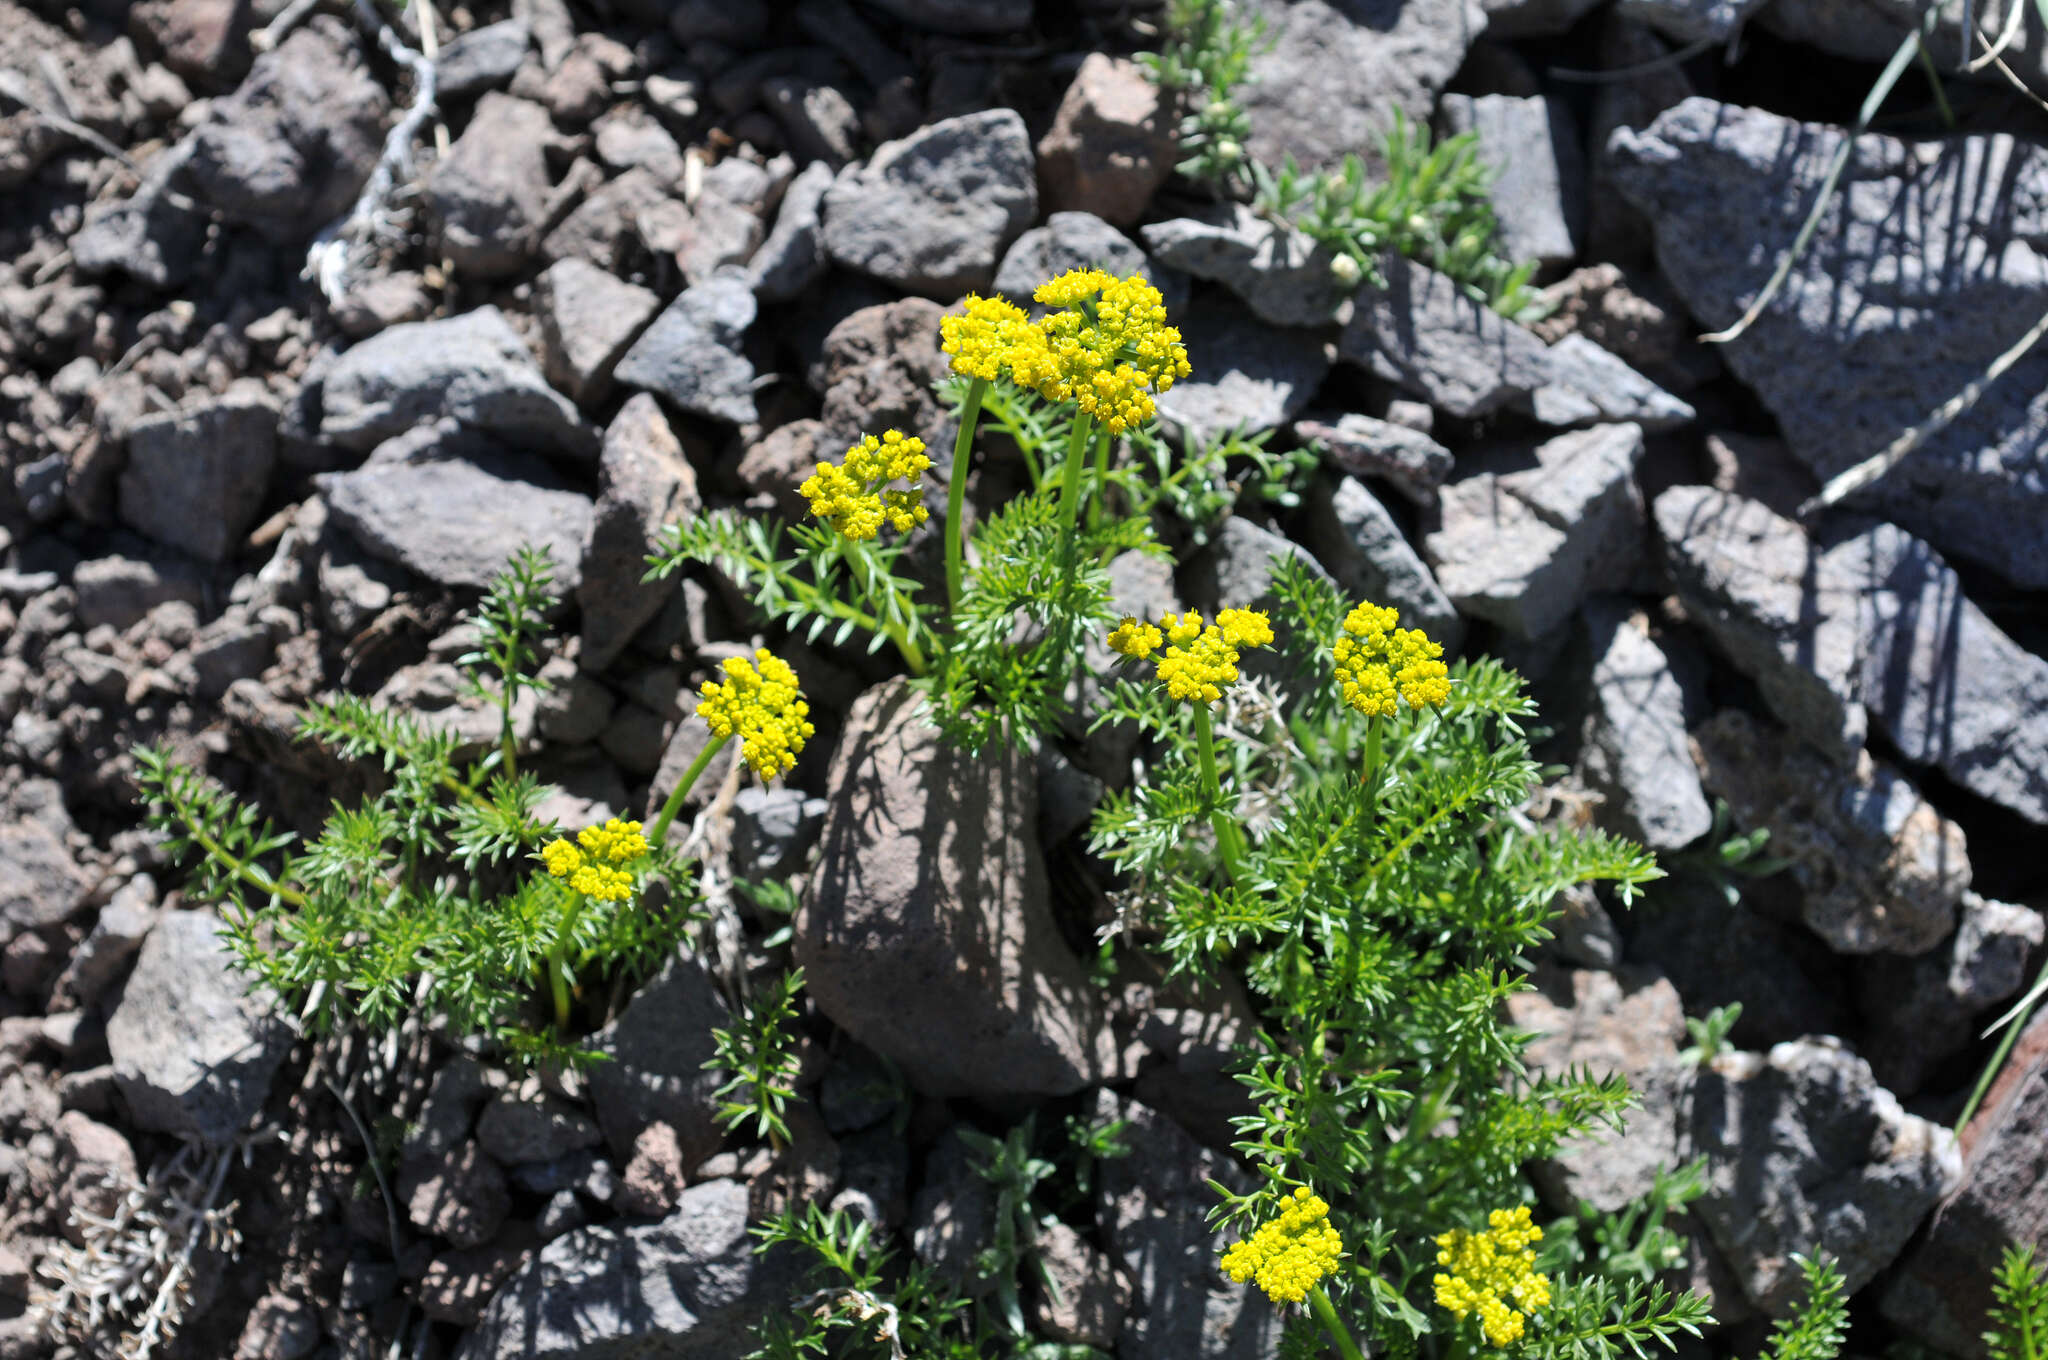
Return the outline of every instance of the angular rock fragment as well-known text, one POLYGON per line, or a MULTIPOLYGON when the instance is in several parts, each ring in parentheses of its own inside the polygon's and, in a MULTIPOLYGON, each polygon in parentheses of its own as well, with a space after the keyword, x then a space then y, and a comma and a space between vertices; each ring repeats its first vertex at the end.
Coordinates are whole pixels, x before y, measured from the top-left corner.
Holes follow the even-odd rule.
POLYGON ((740 348, 745 333, 756 317, 756 303, 746 272, 735 267, 725 269, 680 293, 618 362, 614 375, 620 384, 658 394, 683 412, 739 424, 755 421, 754 366, 740 348))
POLYGON ((1582 735, 1580 774, 1587 786, 1605 798, 1594 814, 1601 825, 1659 852, 1679 850, 1707 833, 1714 821, 1688 747, 1687 727, 1703 704, 1704 669, 1696 656, 1667 648, 1651 637, 1643 617, 1598 601, 1585 610, 1593 657, 1591 706, 1582 735))
POLYGON ((834 180, 832 168, 815 162, 796 175, 785 190, 772 229, 747 262, 746 269, 757 298, 765 304, 796 300, 822 278, 828 267, 821 240, 823 199, 834 180))
POLYGON ((1234 431, 1247 436, 1285 425, 1308 406, 1331 366, 1327 345, 1316 333, 1266 326, 1232 299, 1211 294, 1195 300, 1175 321, 1183 335, 1193 372, 1158 398, 1161 423, 1185 442, 1213 439, 1234 431))
POLYGON ((1039 285, 1071 270, 1099 268, 1117 277, 1141 275, 1161 290, 1171 321, 1175 320, 1186 295, 1185 280, 1154 267, 1143 250, 1106 221, 1086 212, 1068 211, 1051 214, 1043 225, 1026 232, 1009 248, 995 277, 994 290, 1029 308, 1032 295, 1039 285))
POLYGON ((119 483, 119 512, 122 520, 149 537, 208 561, 224 561, 236 551, 264 503, 276 454, 277 406, 260 388, 242 390, 174 412, 142 417, 129 430, 129 458, 119 483))
POLYGON ((426 201, 439 230, 442 251, 463 275, 492 279, 519 271, 528 256, 548 208, 551 186, 545 155, 555 136, 547 110, 537 104, 492 91, 482 96, 467 126, 425 182, 426 201))
POLYGON ((1350 476, 1331 481, 1319 478, 1308 493, 1306 541, 1318 560, 1349 598, 1386 605, 1401 611, 1401 627, 1421 629, 1454 654, 1462 643, 1465 627, 1452 604, 1385 506, 1362 484, 1350 476))
POLYGON ((1158 88, 1135 62, 1098 52, 1086 56, 1061 100, 1050 129, 1037 145, 1039 185, 1047 213, 1084 211, 1122 228, 1136 222, 1172 173, 1177 151, 1176 118, 1158 88))
POLYGON ((1882 1084, 1904 1098, 1945 1077, 1945 1085, 1974 1077, 1974 1068, 1954 1062, 1978 1035, 1980 1017, 2018 992, 2027 980, 2025 965, 2029 953, 2044 941, 2042 914, 2027 907, 1995 901, 1965 892, 1955 932, 1936 949, 1911 960, 1882 954, 1866 961, 1857 978, 1857 1003, 1867 1023, 1859 1046, 1882 1084))
POLYGON ((1644 513, 1633 474, 1644 448, 1642 429, 1633 425, 1613 425, 1557 436, 1535 450, 1538 467, 1504 474, 1483 473, 1445 487, 1441 493, 1442 527, 1425 538, 1425 553, 1434 565, 1438 584, 1461 611, 1493 622, 1522 637, 1542 637, 1569 617, 1590 592, 1626 591, 1644 562, 1644 513))
POLYGON ((1334 252, 1294 228, 1273 222, 1242 203, 1220 203, 1195 215, 1147 225, 1141 231, 1147 248, 1163 265, 1223 285, 1264 322, 1282 327, 1314 327, 1330 324, 1353 289, 1333 270, 1334 252))
POLYGON ((678 1140, 686 1166, 695 1166, 716 1151, 724 1133, 715 1118, 721 1073, 704 1067, 717 1053, 711 1030, 727 1025, 728 1011, 709 973, 694 959, 678 956, 638 992, 619 1017, 591 1038, 590 1045, 606 1059, 590 1068, 592 1097, 607 1144, 621 1161, 631 1157, 639 1134, 656 1121, 669 1125, 678 1140))
POLYGON ((473 428, 498 432, 518 444, 587 457, 596 452, 596 434, 582 422, 573 403, 549 387, 530 351, 495 306, 487 306, 446 319, 392 326, 342 352, 326 372, 320 393, 320 439, 362 451, 425 423, 449 417, 473 428))
POLYGON ((1451 452, 1426 433, 1407 426, 1348 411, 1334 417, 1296 420, 1293 430, 1301 440, 1318 442, 1327 461, 1351 477, 1384 481, 1413 503, 1426 506, 1435 504, 1435 493, 1449 475, 1454 461, 1451 452))
MULTIPOLYGON (((2048 152, 2000 134, 1919 145, 1871 134, 1856 140, 1846 176, 1782 291, 1742 336, 1718 348, 1731 369, 1770 408, 1793 451, 1823 481, 1876 454, 1970 384, 2048 308, 2048 254, 2039 249, 2048 196, 2048 152), (1986 196, 1986 182, 2009 186, 1986 196)), ((1614 183, 1653 223, 1660 268, 1703 325, 1720 329, 1739 319, 1795 236, 1843 139, 1843 131, 1694 97, 1662 114, 1647 130, 1617 134, 1609 155, 1614 183)), ((1872 510, 1951 553, 1988 566, 2024 588, 2048 586, 2048 480, 2041 475, 2042 427, 2048 423, 2048 355, 2036 350, 1955 420, 1849 504, 1872 510)))
POLYGON ((545 368, 549 381, 579 403, 600 400, 608 389, 614 368, 636 336, 661 307, 658 294, 620 279, 577 257, 558 261, 536 280, 535 313, 540 322, 545 368))
POLYGON ((853 1037, 899 1064, 913 1086, 935 1095, 1069 1094, 1097 1080, 1115 1064, 1114 1048, 1081 965, 1064 943, 1050 913, 1044 864, 1034 836, 1036 776, 1028 756, 999 752, 971 761, 943 743, 909 690, 893 683, 864 694, 850 714, 826 785, 832 791, 819 867, 796 921, 796 953, 817 1006, 853 1037))
POLYGON ((1789 872, 1801 890, 1801 918, 1838 953, 1919 955, 1936 946, 1954 928, 1957 906, 1971 878, 1963 831, 1926 802, 1903 775, 1862 752, 1849 773, 1736 710, 1723 710, 1695 733, 1705 785, 1728 803, 1739 827, 1769 829, 1769 854, 1789 860, 1789 872))
POLYGON ((137 1126, 222 1146, 244 1131, 262 1109, 272 1077, 291 1047, 292 1034, 271 1011, 264 993, 251 993, 248 977, 236 969, 218 917, 206 909, 171 912, 151 931, 106 1029, 116 1084, 137 1126))
POLYGON ((600 673, 659 612, 677 588, 675 581, 645 581, 646 563, 665 527, 701 509, 694 470, 654 398, 642 393, 629 400, 608 428, 600 468, 600 495, 591 519, 578 598, 583 620, 581 666, 600 673))
POLYGON ((1577 253, 1577 238, 1583 229, 1585 180, 1576 127, 1568 106, 1556 96, 1519 97, 1496 94, 1480 96, 1448 95, 1442 100, 1441 113, 1450 134, 1475 133, 1479 159, 1497 170, 1488 192, 1499 226, 1499 250, 1503 257, 1515 261, 1533 259, 1548 267, 1568 263, 1577 253))
POLYGON ((320 482, 335 523, 371 554, 445 586, 483 589, 522 545, 549 549, 553 558, 555 589, 572 594, 580 584, 580 566, 592 516, 592 503, 584 495, 546 485, 543 472, 512 460, 491 460, 490 466, 463 458, 415 463, 371 461, 353 472, 327 475, 320 482))
POLYGON ((918 294, 949 301, 968 291, 988 289, 1002 253, 1036 216, 1037 194, 1032 148, 1022 120, 1014 110, 999 109, 936 122, 901 140, 880 147, 864 166, 849 169, 825 194, 823 246, 834 262, 918 294))

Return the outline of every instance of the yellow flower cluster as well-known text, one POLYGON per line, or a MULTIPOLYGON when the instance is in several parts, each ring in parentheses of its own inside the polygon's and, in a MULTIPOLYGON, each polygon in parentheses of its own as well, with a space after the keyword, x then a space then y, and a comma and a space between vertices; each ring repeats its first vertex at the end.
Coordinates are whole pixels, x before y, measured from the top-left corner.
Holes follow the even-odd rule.
POLYGON ((1147 659, 1164 647, 1157 660, 1157 678, 1166 685, 1171 699, 1212 704, 1221 697, 1222 687, 1238 680, 1239 648, 1270 646, 1274 636, 1266 613, 1228 608, 1218 613, 1215 623, 1206 625, 1199 611, 1163 615, 1158 627, 1127 617, 1108 635, 1107 642, 1114 652, 1137 659, 1147 659))
POLYGON ((1002 375, 1054 402, 1070 402, 1117 434, 1153 416, 1155 397, 1191 371, 1179 331, 1168 325, 1162 296, 1142 275, 1118 279, 1100 270, 1077 270, 1040 286, 1034 300, 1053 309, 1036 322, 1007 300, 969 296, 964 314, 941 319, 942 345, 957 373, 990 380, 1002 375))
POLYGON ((1542 1239, 1542 1229, 1532 1224, 1528 1207, 1494 1211, 1489 1216, 1489 1230, 1475 1234, 1456 1229, 1437 1236, 1439 1264, 1449 1269, 1434 1276, 1436 1302, 1461 1320, 1477 1312, 1486 1341, 1495 1348, 1505 1347, 1523 1336, 1526 1317, 1551 1303, 1549 1280, 1534 1269, 1536 1257, 1532 1244, 1542 1239))
POLYGON ((1283 1203, 1282 1214, 1224 1252, 1221 1264, 1227 1275, 1238 1284, 1250 1279, 1276 1303, 1300 1303, 1321 1279, 1333 1273, 1344 1252, 1341 1237, 1327 1221, 1328 1204, 1305 1187, 1299 1187, 1283 1203))
POLYGON ((640 822, 612 819, 600 826, 587 827, 578 834, 576 844, 561 838, 542 848, 541 857, 550 875, 567 880, 570 889, 599 901, 621 901, 632 893, 632 875, 627 867, 649 851, 640 822))
POLYGON ((926 521, 929 512, 923 504, 918 480, 931 465, 922 440, 891 428, 878 438, 870 434, 848 448, 841 463, 817 463, 815 474, 800 485, 799 491, 809 502, 811 513, 850 540, 874 539, 885 522, 901 534, 926 521), (901 480, 909 490, 882 490, 887 483, 901 480))
POLYGON ((715 738, 740 737, 742 756, 764 781, 789 772, 805 742, 814 732, 794 669, 765 649, 756 649, 758 668, 741 658, 728 658, 723 664, 726 682, 706 682, 701 688, 697 714, 705 719, 715 738))
POLYGON ((1346 702, 1360 713, 1392 717, 1402 699, 1412 707, 1440 706, 1448 700, 1450 689, 1449 670, 1440 659, 1444 649, 1419 630, 1396 628, 1397 611, 1363 602, 1348 613, 1333 649, 1337 679, 1346 702))

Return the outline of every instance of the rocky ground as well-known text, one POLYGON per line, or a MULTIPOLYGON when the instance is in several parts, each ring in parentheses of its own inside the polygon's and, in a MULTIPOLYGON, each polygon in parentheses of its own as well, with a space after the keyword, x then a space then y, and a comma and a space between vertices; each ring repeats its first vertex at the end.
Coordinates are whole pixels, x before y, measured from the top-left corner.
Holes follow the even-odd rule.
MULTIPOLYGON (((739 877, 809 874, 821 828, 907 855, 935 797, 1005 850, 999 891, 956 861, 914 891, 939 894, 922 935, 889 894, 848 895, 826 856, 797 932, 815 1007, 793 1146, 778 1157, 720 1143, 703 1063, 743 959, 679 960, 615 1010, 590 1087, 548 1091, 436 1043, 390 1121, 393 1214, 364 1175, 363 1144, 282 1020, 243 988, 132 805, 133 745, 161 738, 304 828, 351 775, 291 738, 293 704, 344 687, 488 736, 458 685, 454 620, 518 542, 552 546, 569 601, 546 695, 519 723, 565 822, 641 813, 702 747, 685 696, 758 625, 713 575, 641 587, 640 561, 659 526, 712 503, 790 510, 797 480, 863 430, 899 426, 947 448, 935 319, 960 296, 1096 261, 1148 269, 1170 296, 1196 371, 1162 406, 1174 438, 1239 427, 1325 450, 1299 508, 1242 507, 1174 579, 1122 576, 1131 601, 1256 604, 1277 550, 1539 680, 1564 807, 1677 856, 1706 844, 1718 798, 1791 866, 1726 893, 1696 865, 1631 914, 1579 899, 1515 1018, 1547 1035, 1535 1059, 1626 1071, 1647 1102, 1626 1136, 1538 1170, 1555 1202, 1625 1203, 1659 1163, 1707 1155, 1711 1188, 1693 1216, 1695 1277, 1732 1324, 1783 1309, 1794 1250, 1836 1253, 1874 1329, 1973 1355, 1990 1262, 2047 1223, 2048 1029, 2036 1024, 1959 1142, 1947 1133, 1988 1051, 1976 1033, 2032 977, 2048 900, 2048 358, 2033 357, 1851 507, 1800 519, 1800 502, 1956 393, 2048 309, 2048 125, 1989 71, 1948 82, 1960 132, 1938 143, 1873 134, 1780 301, 1732 345, 1692 339, 1736 320, 1798 228, 1857 105, 1915 8, 1904 0, 1413 0, 1395 5, 1247 0, 1273 27, 1248 91, 1253 155, 1318 165, 1371 146, 1394 109, 1482 139, 1510 254, 1542 260, 1556 310, 1531 328, 1479 309, 1440 274, 1395 261, 1384 287, 1341 288, 1325 254, 1173 177, 1175 121, 1128 57, 1156 41, 1147 5, 1086 0, 486 0, 410 11, 393 44, 344 3, 286 16, 277 0, 0 1, 0 1265, 0 1357, 51 1355, 27 1302, 78 1272, 127 1185, 158 1169, 157 1207, 205 1199, 192 1168, 223 1166, 241 1263, 207 1245, 188 1261, 180 1356, 380 1356, 391 1341, 468 1359, 727 1354, 775 1284, 748 1255, 747 1218, 793 1196, 855 1206, 959 1270, 992 1212, 954 1125, 1006 1126, 1023 1096, 1130 1117, 1138 1156, 1106 1165, 1097 1212, 1047 1239, 1070 1302, 1033 1301, 1042 1331, 1140 1358, 1266 1354, 1271 1328, 1210 1326, 1227 1306, 1201 1221, 1238 1089, 1219 1077, 1236 1023, 1135 981, 1095 994, 1079 961, 1102 897, 1079 833, 1088 800, 1128 776, 1098 745, 985 768, 938 760, 870 657, 771 638, 802 672, 822 729, 784 788, 701 784, 739 877), (1679 1060, 1685 1018, 1740 1001, 1734 1050, 1702 1068, 1679 1060), (357 202, 394 124, 411 153, 383 205, 307 260, 357 202), (919 995, 901 959, 957 958, 987 986, 919 995), (822 945, 840 929, 872 930, 895 951, 857 957, 822 945), (433 49, 436 105, 412 120, 422 73, 392 55, 433 49), (834 773, 864 751, 888 777, 856 787, 834 773)), ((1887 132, 1938 131, 1917 73, 1887 109, 1887 132)), ((2019 80, 2048 91, 2048 41, 2030 27, 2006 58, 2019 80)), ((1931 50, 1953 68, 1961 36, 1946 23, 1931 50)), ((142 1278, 102 1252, 94 1280, 142 1278)))

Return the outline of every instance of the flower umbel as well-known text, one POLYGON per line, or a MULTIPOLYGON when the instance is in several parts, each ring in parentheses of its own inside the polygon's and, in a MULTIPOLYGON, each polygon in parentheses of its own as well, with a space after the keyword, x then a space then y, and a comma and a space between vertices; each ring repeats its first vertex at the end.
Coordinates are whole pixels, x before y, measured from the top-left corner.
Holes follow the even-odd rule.
POLYGON ((1450 692, 1449 670, 1440 659, 1444 649, 1419 630, 1396 628, 1396 610, 1363 602, 1348 613, 1333 649, 1337 680, 1346 702, 1362 714, 1391 717, 1402 700, 1413 708, 1442 706, 1450 692))
POLYGON ((1223 687, 1236 681, 1241 648, 1267 646, 1274 640, 1267 614, 1257 611, 1226 609, 1219 612, 1214 624, 1206 624, 1199 611, 1164 615, 1157 628, 1128 617, 1108 636, 1109 647, 1125 656, 1147 660, 1165 644, 1156 661, 1158 677, 1174 700, 1211 704, 1221 698, 1223 687))
POLYGON ((1227 1275, 1238 1284, 1250 1279, 1274 1301, 1281 1303, 1300 1303, 1321 1279, 1333 1273, 1343 1254, 1342 1238, 1327 1220, 1328 1204, 1305 1187, 1298 1187, 1285 1200, 1279 1217, 1261 1226, 1250 1236, 1224 1251, 1221 1264, 1227 1275))
POLYGON ((550 875, 565 880, 572 890, 598 901, 621 901, 631 895, 633 879, 627 867, 646 854, 649 848, 638 821, 627 822, 614 818, 602 825, 585 828, 573 843, 566 839, 558 839, 542 848, 541 857, 550 875))
MULTIPOLYGON (((963 313, 941 318, 942 351, 951 357, 951 368, 964 376, 991 381, 1012 372, 1020 364, 1035 375, 1045 363, 1045 337, 1021 308, 1003 298, 986 298, 970 294, 965 300, 963 313)), ((1034 386, 1032 378, 1017 377, 1020 385, 1034 386)))
POLYGON ((756 666, 741 658, 728 658, 723 664, 726 681, 704 683, 697 711, 717 738, 740 737, 742 756, 764 781, 789 772, 805 742, 815 732, 793 668, 764 649, 756 649, 756 666))
POLYGON ((917 482, 931 463, 921 439, 891 428, 879 438, 870 435, 849 447, 840 464, 818 462, 814 475, 801 484, 798 491, 809 501, 811 513, 850 540, 874 539, 885 522, 900 534, 925 522, 929 512, 923 504, 917 482), (906 483, 908 490, 882 489, 893 480, 906 483))
POLYGON ((1525 1205, 1512 1210, 1493 1210, 1487 1231, 1473 1234, 1459 1228, 1437 1236, 1439 1264, 1449 1269, 1434 1276, 1436 1303, 1461 1320, 1477 1312, 1485 1340, 1496 1348, 1507 1346, 1524 1335, 1526 1317, 1551 1303, 1549 1279, 1534 1269, 1536 1257, 1532 1244, 1542 1239, 1543 1231, 1531 1222, 1529 1209, 1525 1205))
POLYGON ((1077 270, 1062 275, 1037 289, 1034 300, 1054 309, 1038 322, 1053 364, 1033 385, 1048 399, 1072 402, 1115 435, 1152 417, 1155 397, 1191 371, 1178 329, 1167 325, 1162 294, 1139 274, 1118 280, 1101 270, 1077 270))

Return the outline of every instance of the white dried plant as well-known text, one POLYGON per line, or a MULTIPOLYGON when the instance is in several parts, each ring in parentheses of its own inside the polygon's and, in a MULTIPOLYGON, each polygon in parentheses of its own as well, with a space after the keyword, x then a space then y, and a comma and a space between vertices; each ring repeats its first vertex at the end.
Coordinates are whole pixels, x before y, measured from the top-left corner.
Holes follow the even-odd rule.
POLYGON ((188 1144, 169 1160, 158 1164, 140 1184, 127 1177, 104 1176, 100 1182, 120 1194, 112 1212, 103 1214, 75 1206, 70 1217, 82 1241, 61 1243, 39 1262, 31 1306, 46 1335, 119 1360, 148 1360, 170 1341, 186 1318, 191 1304, 195 1259, 202 1250, 233 1258, 242 1240, 233 1223, 235 1203, 219 1204, 219 1195, 237 1148, 200 1149, 188 1144))

